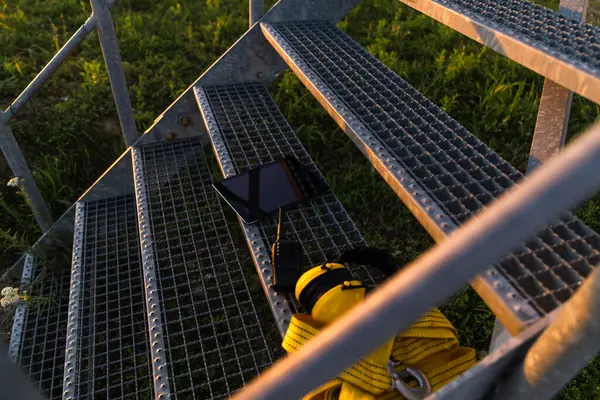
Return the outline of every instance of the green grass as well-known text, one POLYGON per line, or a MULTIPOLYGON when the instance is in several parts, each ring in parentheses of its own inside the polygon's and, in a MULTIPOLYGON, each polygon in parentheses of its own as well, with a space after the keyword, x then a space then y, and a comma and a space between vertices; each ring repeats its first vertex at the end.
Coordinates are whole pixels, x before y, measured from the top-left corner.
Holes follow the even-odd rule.
MULTIPOLYGON (((531 141, 543 81, 541 77, 420 14, 394 0, 366 0, 339 25, 390 67, 517 167, 524 170, 531 141)), ((124 149, 97 38, 93 33, 32 101, 19 114, 11 125, 54 216, 58 217, 113 161, 124 149)), ((244 32, 247 26, 247 3, 231 0, 149 0, 145 1, 123 0, 113 9, 116 28, 138 129, 143 132, 164 108, 244 32)), ((272 89, 275 99, 346 207, 371 244, 392 249, 402 261, 409 262, 433 245, 432 240, 331 119, 291 73, 287 73, 272 89)), ((0 0, 0 104, 4 109, 87 17, 90 11, 88 2, 76 0, 0 0)), ((40 233, 28 208, 19 194, 4 184, 12 177, 4 161, 0 159, 0 272, 12 264, 40 233)), ((494 318, 470 288, 466 288, 444 307, 444 311, 460 330, 462 343, 480 350, 487 348, 494 318)), ((560 394, 561 398, 578 399, 600 398, 600 362, 596 361, 560 394)), ((569 140, 599 117, 599 107, 575 95, 569 128, 569 140)), ((593 229, 600 230, 600 197, 596 196, 576 212, 593 229)), ((591 5, 594 21, 600 21, 599 5, 591 5)), ((542 3, 556 8, 558 2, 553 0, 542 3)))

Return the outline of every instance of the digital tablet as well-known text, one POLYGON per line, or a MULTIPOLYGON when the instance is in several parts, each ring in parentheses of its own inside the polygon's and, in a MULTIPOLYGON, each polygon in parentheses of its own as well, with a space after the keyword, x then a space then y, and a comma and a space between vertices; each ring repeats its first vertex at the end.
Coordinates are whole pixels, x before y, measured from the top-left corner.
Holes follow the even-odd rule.
POLYGON ((297 160, 291 157, 286 158, 255 168, 213 184, 217 191, 242 219, 245 223, 255 223, 266 216, 275 214, 279 208, 290 206, 305 201, 322 193, 328 187, 320 176, 310 171, 297 160))

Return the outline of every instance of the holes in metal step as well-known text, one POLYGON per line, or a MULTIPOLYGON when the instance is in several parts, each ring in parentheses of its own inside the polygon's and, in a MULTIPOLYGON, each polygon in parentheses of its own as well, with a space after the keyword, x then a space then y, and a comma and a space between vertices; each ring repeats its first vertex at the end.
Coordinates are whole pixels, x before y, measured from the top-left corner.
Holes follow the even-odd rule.
POLYGON ((480 207, 475 199, 470 197, 471 198, 467 198, 461 199, 461 202, 465 208, 471 212, 475 212, 478 211, 480 207))
POLYGON ((587 276, 588 270, 579 266, 573 268, 563 263, 552 268, 552 271, 564 282, 571 287, 581 282, 581 277, 587 276), (580 268, 584 272, 583 276, 579 270, 580 268))
POLYGON ((452 199, 452 195, 447 189, 443 188, 442 188, 432 192, 432 196, 436 199, 438 204, 445 203, 451 200, 452 199))
POLYGON ((509 256, 503 260, 501 264, 501 268, 514 278, 518 278, 522 276, 526 273, 523 268, 521 264, 513 256, 509 256))
POLYGON ((487 193, 484 193, 476 195, 476 198, 484 205, 482 206, 486 206, 494 200, 494 198, 488 194, 487 193))
POLYGON ((543 294, 545 295, 541 295, 535 299, 536 305, 541 308, 544 312, 548 313, 552 311, 559 306, 559 305, 555 299, 552 294, 543 294))

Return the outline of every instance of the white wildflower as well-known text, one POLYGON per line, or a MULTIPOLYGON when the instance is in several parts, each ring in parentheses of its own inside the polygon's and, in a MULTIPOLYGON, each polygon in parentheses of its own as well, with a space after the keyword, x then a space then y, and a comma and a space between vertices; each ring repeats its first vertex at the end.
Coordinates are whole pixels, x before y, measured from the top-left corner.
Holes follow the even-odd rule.
POLYGON ((20 187, 21 185, 21 178, 17 177, 13 177, 7 182, 7 186, 10 187, 20 187))
POLYGON ((3 288, 1 292, 0 293, 3 297, 11 297, 18 296, 18 288, 8 286, 4 288, 3 288))
POLYGON ((3 307, 7 307, 18 304, 22 299, 18 296, 14 296, 10 297, 5 297, 1 299, 0 300, 0 306, 3 307))
POLYGON ((18 288, 10 287, 4 287, 0 293, 2 295, 2 299, 0 299, 0 307, 8 307, 19 303, 22 299, 19 293, 18 288))

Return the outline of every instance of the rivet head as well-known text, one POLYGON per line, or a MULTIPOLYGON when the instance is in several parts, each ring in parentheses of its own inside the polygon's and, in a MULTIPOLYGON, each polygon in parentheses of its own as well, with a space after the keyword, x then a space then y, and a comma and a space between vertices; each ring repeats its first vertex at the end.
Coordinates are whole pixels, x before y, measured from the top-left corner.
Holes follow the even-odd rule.
POLYGON ((181 126, 182 124, 184 127, 189 125, 191 122, 190 118, 185 116, 180 119, 181 126))
POLYGON ((169 141, 173 140, 176 136, 175 132, 169 132, 165 137, 165 139, 169 141))
POLYGON ((264 72, 257 72, 256 76, 258 77, 256 78, 263 79, 264 77, 264 72))

